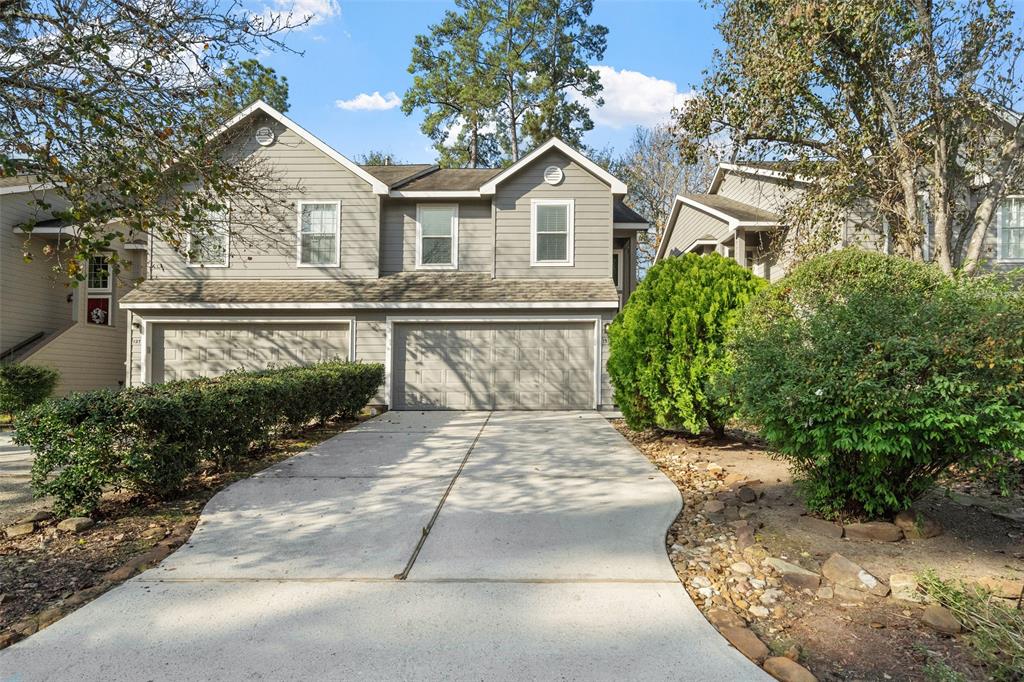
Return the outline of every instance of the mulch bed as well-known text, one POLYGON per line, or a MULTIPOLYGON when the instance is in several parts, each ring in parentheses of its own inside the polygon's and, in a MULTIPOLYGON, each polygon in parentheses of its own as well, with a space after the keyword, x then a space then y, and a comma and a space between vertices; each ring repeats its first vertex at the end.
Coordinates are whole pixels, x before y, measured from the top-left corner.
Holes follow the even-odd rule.
POLYGON ((57 530, 57 519, 38 520, 33 534, 13 538, 0 537, 0 649, 52 623, 113 587, 160 561, 188 539, 206 502, 224 487, 303 451, 355 425, 355 421, 339 421, 308 429, 294 437, 280 440, 266 450, 257 452, 228 472, 206 473, 192 479, 183 494, 172 500, 160 501, 122 492, 105 495, 92 527, 77 533, 57 530))
POLYGON ((921 604, 869 595, 854 600, 825 592, 795 589, 764 561, 773 556, 820 573, 821 564, 833 553, 842 553, 887 582, 891 573, 934 567, 945 577, 977 578, 991 574, 1018 580, 1024 577, 1020 527, 978 508, 961 506, 935 495, 926 511, 942 519, 945 535, 927 540, 892 542, 854 541, 816 535, 817 522, 807 515, 784 464, 773 459, 756 438, 745 432, 730 432, 726 439, 696 438, 686 439, 659 432, 634 433, 620 420, 613 424, 677 485, 684 499, 684 508, 666 535, 666 550, 680 579, 698 607, 723 634, 731 627, 752 631, 767 649, 755 641, 744 652, 744 640, 736 647, 759 663, 767 657, 786 657, 808 669, 818 680, 981 680, 990 678, 973 658, 963 637, 940 634, 921 623, 921 604))

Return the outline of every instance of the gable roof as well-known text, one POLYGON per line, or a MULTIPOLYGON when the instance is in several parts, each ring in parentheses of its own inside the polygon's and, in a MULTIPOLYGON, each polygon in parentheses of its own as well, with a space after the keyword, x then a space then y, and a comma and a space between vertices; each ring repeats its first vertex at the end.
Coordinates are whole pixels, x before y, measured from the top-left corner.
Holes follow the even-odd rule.
POLYGON ((503 171, 501 168, 447 168, 434 170, 433 172, 416 177, 393 188, 402 192, 441 191, 454 191, 463 192, 472 191, 479 192, 481 185, 503 171))
POLYGON ((663 258, 675 226, 676 221, 683 206, 688 206, 711 216, 727 224, 730 233, 741 227, 773 227, 778 225, 779 216, 767 210, 715 194, 679 194, 675 200, 655 258, 656 263, 663 258))
POLYGON ((376 194, 387 194, 389 189, 386 183, 340 153, 262 100, 258 100, 235 115, 210 135, 208 139, 214 139, 257 112, 261 112, 288 128, 310 144, 369 184, 376 194))
POLYGON ((402 183, 436 170, 437 166, 433 164, 397 164, 379 165, 361 164, 360 167, 375 177, 386 183, 392 188, 402 183))
POLYGON ((603 168, 558 138, 552 138, 498 174, 480 187, 481 194, 496 194, 497 186, 519 172, 549 150, 557 149, 600 180, 609 185, 613 194, 620 195, 626 194, 628 189, 625 184, 603 168))
POLYGON ((620 200, 613 201, 613 223, 616 227, 620 226, 627 227, 634 227, 637 229, 645 229, 649 228, 649 221, 632 208, 628 206, 620 200))
POLYGON ((726 172, 736 172, 806 184, 814 183, 814 178, 796 174, 792 169, 794 162, 782 160, 776 161, 749 161, 738 161, 734 163, 720 163, 716 171, 708 190, 708 194, 716 193, 723 179, 726 172))

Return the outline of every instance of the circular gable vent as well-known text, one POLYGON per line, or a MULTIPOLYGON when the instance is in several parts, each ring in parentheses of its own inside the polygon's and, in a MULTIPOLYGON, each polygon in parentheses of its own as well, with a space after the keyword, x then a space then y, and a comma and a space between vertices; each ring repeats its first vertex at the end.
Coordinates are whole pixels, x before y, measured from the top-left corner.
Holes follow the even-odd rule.
POLYGON ((274 142, 275 138, 274 132, 270 127, 262 126, 256 130, 255 136, 256 142, 262 146, 268 146, 274 142))
POLYGON ((545 169, 543 177, 546 183, 550 185, 557 185, 563 180, 564 176, 562 169, 556 166, 549 166, 545 169))

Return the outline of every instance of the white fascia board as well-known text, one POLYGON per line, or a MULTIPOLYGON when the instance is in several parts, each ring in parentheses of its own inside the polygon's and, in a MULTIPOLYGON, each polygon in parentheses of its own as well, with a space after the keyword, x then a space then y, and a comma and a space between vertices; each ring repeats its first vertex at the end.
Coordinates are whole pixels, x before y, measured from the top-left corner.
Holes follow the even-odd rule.
POLYGON ((171 303, 133 302, 120 302, 119 307, 133 311, 156 310, 347 310, 363 310, 478 309, 492 310, 521 309, 618 309, 619 301, 611 301, 575 302, 568 301, 534 302, 357 302, 257 303, 212 303, 190 302, 171 303))
POLYGON ((705 205, 700 202, 688 197, 678 196, 677 201, 710 215, 728 224, 730 229, 734 229, 740 223, 737 219, 721 211, 705 205))
POLYGON ((313 146, 372 186, 374 193, 387 195, 389 190, 388 185, 363 169, 357 164, 335 150, 317 137, 265 102, 258 100, 241 111, 212 133, 207 139, 211 140, 221 135, 258 110, 272 118, 291 130, 313 146))
POLYGON ((674 201, 669 217, 666 223, 666 227, 655 258, 655 263, 660 262, 664 257, 669 242, 673 232, 675 223, 682 206, 682 196, 677 196, 674 201))
POLYGON ((55 188, 57 185, 53 183, 38 183, 36 184, 29 184, 14 186, 0 188, 0 195, 17 194, 38 191, 42 191, 55 188))
POLYGON ((718 240, 697 239, 682 251, 685 253, 692 252, 695 247, 709 245, 715 246, 719 244, 718 240))
POLYGON ((632 230, 641 231, 650 229, 650 223, 613 223, 613 229, 622 230, 632 230))
POLYGON ((741 164, 727 163, 720 163, 719 169, 729 170, 768 177, 776 179, 781 179, 799 182, 806 184, 814 184, 816 180, 807 176, 797 175, 780 171, 741 164))
POLYGON ((481 186, 480 193, 486 195, 492 195, 496 193, 498 185, 517 173, 549 150, 557 149, 598 178, 610 186, 613 195, 625 195, 628 190, 627 185, 566 143, 557 138, 553 138, 481 186))
POLYGON ((475 190, 471 191, 451 190, 411 191, 393 190, 388 194, 392 198, 442 199, 461 198, 481 198, 481 192, 475 190))

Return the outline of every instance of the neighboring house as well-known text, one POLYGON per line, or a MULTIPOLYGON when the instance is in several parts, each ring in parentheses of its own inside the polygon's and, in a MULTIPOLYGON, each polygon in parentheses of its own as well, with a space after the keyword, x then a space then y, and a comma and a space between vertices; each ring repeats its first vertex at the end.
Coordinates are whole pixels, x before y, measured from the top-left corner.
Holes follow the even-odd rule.
MULTIPOLYGON (((774 281, 785 275, 790 264, 791 253, 781 241, 784 235, 780 215, 786 205, 799 197, 815 179, 787 173, 785 162, 740 162, 720 165, 706 194, 680 194, 675 201, 655 261, 688 252, 708 253, 713 251, 732 258, 758 275, 774 281)), ((1007 269, 1024 265, 1024 196, 1009 196, 1004 201, 986 236, 983 257, 988 269, 1007 269)), ((891 253, 891 245, 884 226, 864 215, 851 211, 844 216, 837 230, 839 246, 854 246, 891 253)), ((930 230, 923 243, 925 259, 930 257, 932 236, 930 230)))
POLYGON ((148 279, 121 301, 130 312, 131 384, 142 384, 278 365, 313 362, 338 357, 385 364, 387 381, 376 402, 398 409, 542 408, 547 409, 612 407, 612 395, 606 372, 606 328, 634 286, 636 231, 648 228, 645 220, 621 204, 626 185, 563 142, 552 140, 506 169, 443 169, 430 165, 358 166, 269 106, 258 101, 230 121, 232 153, 252 154, 274 165, 283 189, 279 202, 255 221, 240 210, 225 217, 222 230, 205 238, 193 262, 165 243, 152 243, 148 279))
POLYGON ((128 266, 116 275, 110 272, 102 255, 94 257, 87 265, 87 279, 77 288, 67 287, 67 280, 53 270, 54 259, 43 251, 58 250, 74 235, 75 226, 52 218, 52 211, 60 209, 61 201, 51 190, 28 176, 0 177, 0 362, 21 362, 52 367, 60 372, 56 394, 100 388, 115 388, 125 385, 127 349, 125 334, 127 316, 118 301, 131 288, 131 281, 145 270, 145 244, 117 243, 111 247, 128 266), (35 224, 29 235, 20 227, 30 222, 35 224), (44 211, 39 204, 49 205, 51 209, 44 211))

